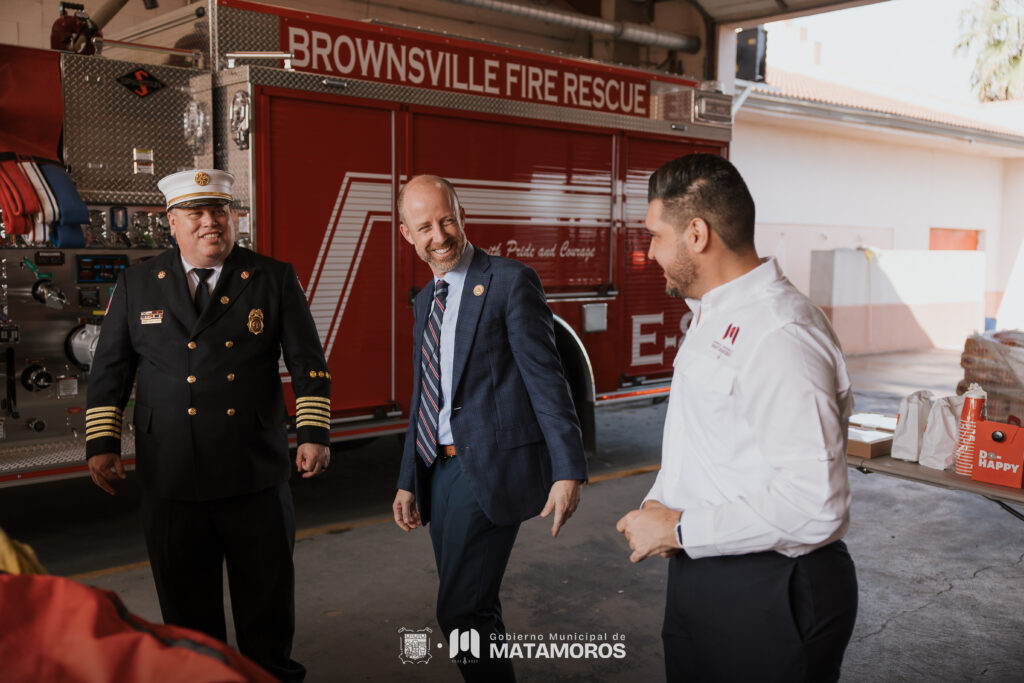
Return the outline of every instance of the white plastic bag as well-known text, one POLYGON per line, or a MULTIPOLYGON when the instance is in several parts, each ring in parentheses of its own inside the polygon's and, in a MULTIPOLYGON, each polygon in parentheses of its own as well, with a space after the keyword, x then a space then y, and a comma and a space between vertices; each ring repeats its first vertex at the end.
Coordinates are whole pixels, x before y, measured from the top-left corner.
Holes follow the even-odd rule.
POLYGON ((964 401, 964 396, 947 396, 933 400, 921 446, 919 464, 932 468, 944 470, 953 468, 958 439, 959 421, 964 401))
POLYGON ((912 462, 918 462, 921 451, 922 441, 934 397, 933 393, 928 390, 921 390, 913 393, 903 398, 900 405, 898 419, 894 434, 891 457, 912 462))

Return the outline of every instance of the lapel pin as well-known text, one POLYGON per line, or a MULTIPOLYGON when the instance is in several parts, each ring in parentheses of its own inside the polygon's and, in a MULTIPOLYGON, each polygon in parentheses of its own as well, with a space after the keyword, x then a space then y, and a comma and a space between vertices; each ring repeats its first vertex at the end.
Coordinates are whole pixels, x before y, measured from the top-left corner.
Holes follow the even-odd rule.
POLYGON ((157 275, 158 279, 164 279, 166 276, 166 271, 162 270, 160 271, 159 271, 157 275))
POLYGON ((225 304, 229 303, 230 298, 226 296, 222 296, 220 299, 220 304, 225 304))
POLYGON ((242 271, 241 274, 241 278, 243 279, 247 279, 251 276, 250 275, 249 271, 242 271))
POLYGON ((478 284, 474 287, 473 292, 473 294, 478 297, 482 295, 485 289, 483 285, 482 284, 478 284))

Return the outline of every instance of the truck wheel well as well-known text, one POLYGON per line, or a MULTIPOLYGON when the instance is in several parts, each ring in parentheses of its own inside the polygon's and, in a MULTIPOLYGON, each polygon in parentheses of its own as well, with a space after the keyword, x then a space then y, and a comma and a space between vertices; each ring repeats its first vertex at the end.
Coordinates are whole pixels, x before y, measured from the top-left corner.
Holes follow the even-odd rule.
POLYGON ((596 447, 595 420, 594 416, 595 398, 595 390, 593 372, 587 352, 575 331, 560 317, 554 315, 554 327, 556 347, 560 356, 583 434, 584 447, 588 457, 594 454, 596 447))

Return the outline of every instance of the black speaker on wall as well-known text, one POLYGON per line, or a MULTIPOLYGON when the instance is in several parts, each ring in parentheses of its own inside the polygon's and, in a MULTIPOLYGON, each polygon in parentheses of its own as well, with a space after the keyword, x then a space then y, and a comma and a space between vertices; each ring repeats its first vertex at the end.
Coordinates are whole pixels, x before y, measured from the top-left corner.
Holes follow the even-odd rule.
POLYGON ((766 40, 767 34, 763 26, 759 26, 752 28, 744 29, 737 34, 736 78, 750 81, 763 82, 765 78, 766 40))

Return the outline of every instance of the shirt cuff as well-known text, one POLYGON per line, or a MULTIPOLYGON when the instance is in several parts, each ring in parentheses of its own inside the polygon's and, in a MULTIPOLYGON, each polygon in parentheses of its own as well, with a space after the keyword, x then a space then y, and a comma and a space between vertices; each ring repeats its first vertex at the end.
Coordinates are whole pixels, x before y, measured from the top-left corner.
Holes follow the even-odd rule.
POLYGON ((683 541, 683 534, 682 519, 685 512, 680 512, 679 520, 675 526, 675 533, 676 541, 680 549, 684 548, 683 541))

